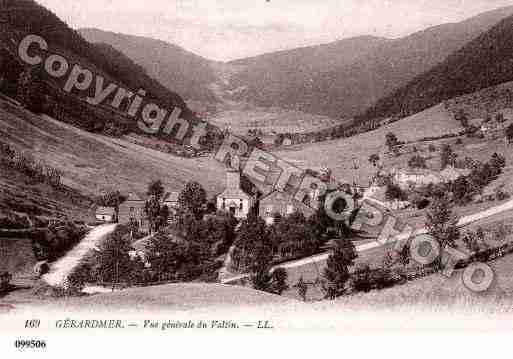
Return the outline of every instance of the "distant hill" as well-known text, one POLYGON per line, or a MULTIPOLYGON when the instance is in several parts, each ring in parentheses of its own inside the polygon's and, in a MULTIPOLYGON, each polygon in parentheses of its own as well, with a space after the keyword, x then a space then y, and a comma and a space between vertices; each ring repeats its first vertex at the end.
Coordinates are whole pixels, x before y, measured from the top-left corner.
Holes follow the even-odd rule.
POLYGON ((217 80, 210 65, 211 61, 189 52, 178 46, 155 39, 108 32, 96 29, 89 28, 78 31, 88 41, 94 43, 103 43, 108 44, 125 54, 136 63, 144 68, 149 75, 156 79, 169 89, 180 93, 186 100, 215 101, 215 97, 207 86, 217 80))
POLYGON ((244 65, 247 67, 231 77, 231 89, 238 89, 237 99, 255 102, 259 105, 292 108, 312 113, 327 115, 337 118, 354 116, 364 111, 377 101, 444 60, 450 55, 509 15, 513 14, 513 6, 485 13, 459 23, 436 26, 403 38, 391 40, 372 37, 362 37, 343 40, 330 44, 268 54, 253 58, 234 61, 232 65, 244 65))
POLYGON ((411 81, 405 86, 380 100, 375 106, 366 112, 362 119, 385 117, 396 115, 403 116, 414 113, 446 100, 513 80, 513 16, 509 16, 491 29, 448 57, 445 61, 411 81))

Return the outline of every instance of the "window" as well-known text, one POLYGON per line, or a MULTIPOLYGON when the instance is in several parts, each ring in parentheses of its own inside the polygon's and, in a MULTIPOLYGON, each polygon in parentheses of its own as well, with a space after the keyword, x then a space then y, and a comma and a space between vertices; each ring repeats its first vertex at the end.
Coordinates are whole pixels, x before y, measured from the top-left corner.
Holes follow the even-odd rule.
POLYGON ((223 210, 226 209, 226 198, 223 198, 222 201, 223 205, 222 203, 222 208, 223 210))
POLYGON ((273 212, 273 207, 272 205, 268 205, 266 208, 266 214, 267 216, 271 216, 271 215, 273 212))
POLYGON ((133 213, 135 210, 135 208, 134 207, 130 207, 129 211, 131 212, 129 213, 133 213))
POLYGON ((243 210, 243 201, 241 198, 239 206, 239 210, 243 210))

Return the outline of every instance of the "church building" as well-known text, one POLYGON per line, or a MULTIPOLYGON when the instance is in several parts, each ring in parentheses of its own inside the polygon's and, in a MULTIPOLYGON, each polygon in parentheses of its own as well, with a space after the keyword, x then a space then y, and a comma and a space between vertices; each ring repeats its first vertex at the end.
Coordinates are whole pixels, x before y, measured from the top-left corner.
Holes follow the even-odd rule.
POLYGON ((229 169, 227 171, 227 182, 225 191, 217 196, 217 210, 229 212, 234 215, 235 218, 240 219, 246 219, 251 209, 255 203, 255 198, 251 195, 244 192, 241 187, 241 176, 239 170, 229 169))

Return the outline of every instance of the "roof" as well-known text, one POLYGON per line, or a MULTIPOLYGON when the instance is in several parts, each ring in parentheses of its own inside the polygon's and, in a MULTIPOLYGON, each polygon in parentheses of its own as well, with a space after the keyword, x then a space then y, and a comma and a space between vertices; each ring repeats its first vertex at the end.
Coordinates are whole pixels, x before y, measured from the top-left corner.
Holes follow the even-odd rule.
POLYGON ((288 193, 275 190, 260 200, 260 204, 264 204, 266 201, 280 201, 291 204, 297 209, 313 214, 316 210, 313 208, 308 206, 300 201, 298 201, 295 197, 288 193))
POLYGON ((128 195, 127 201, 137 201, 141 202, 143 201, 139 195, 136 193, 133 192, 129 193, 129 197, 128 195))
POLYGON ((448 167, 446 168, 440 172, 440 174, 443 178, 451 180, 454 180, 464 175, 468 175, 471 171, 467 169, 457 169, 453 167, 448 167))
POLYGON ((228 198, 230 198, 251 199, 252 197, 246 193, 241 189, 227 189, 217 196, 219 197, 228 198))
POLYGON ((115 215, 115 208, 111 207, 103 207, 101 206, 96 209, 96 214, 101 215, 115 215))
POLYGON ((170 202, 178 202, 179 194, 180 196, 179 192, 170 192, 166 194, 163 201, 165 202, 163 203, 170 202))

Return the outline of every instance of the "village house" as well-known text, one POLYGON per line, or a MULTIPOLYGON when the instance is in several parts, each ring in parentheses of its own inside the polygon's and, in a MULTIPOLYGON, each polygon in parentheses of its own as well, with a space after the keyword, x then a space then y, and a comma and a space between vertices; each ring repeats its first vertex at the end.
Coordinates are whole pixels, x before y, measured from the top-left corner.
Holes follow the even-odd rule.
POLYGON ((287 137, 283 139, 282 146, 291 146, 293 143, 291 138, 287 137))
POLYGON ((448 183, 457 179, 462 176, 468 175, 469 170, 463 169, 457 169, 453 167, 448 167, 439 172, 427 169, 403 170, 392 170, 392 180, 403 189, 407 189, 412 186, 415 187, 420 187, 432 184, 448 183))
POLYGON ((95 216, 97 220, 106 223, 111 223, 116 222, 117 218, 116 217, 116 209, 113 207, 106 207, 101 206, 97 207, 95 216))
POLYGON ((149 222, 146 215, 145 210, 145 205, 146 201, 142 199, 138 195, 134 193, 130 193, 127 200, 119 206, 119 223, 124 224, 134 224, 138 226, 141 231, 145 232, 149 232, 149 222))
POLYGON ((297 200, 291 195, 285 192, 274 191, 260 200, 259 211, 260 217, 269 225, 273 224, 275 215, 279 214, 284 217, 292 214, 297 211, 300 212, 307 218, 315 213, 315 209, 297 200))
POLYGON ((248 194, 243 191, 241 187, 241 176, 239 170, 228 169, 226 174, 227 176, 226 190, 217 196, 217 210, 229 212, 237 219, 246 219, 251 209, 256 202, 254 196, 248 194))
POLYGON ((169 213, 173 215, 176 214, 179 207, 179 201, 178 203, 179 193, 177 192, 168 192, 164 197, 163 202, 163 206, 167 206, 169 213))

